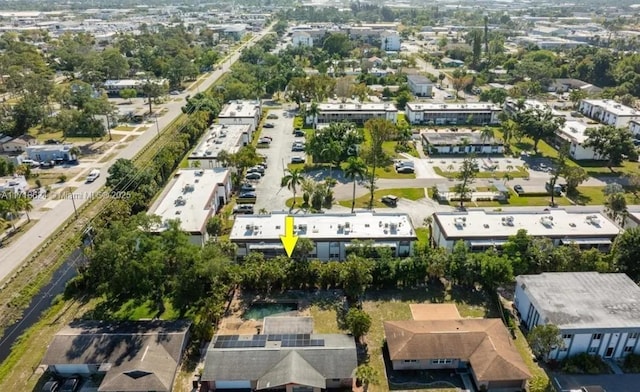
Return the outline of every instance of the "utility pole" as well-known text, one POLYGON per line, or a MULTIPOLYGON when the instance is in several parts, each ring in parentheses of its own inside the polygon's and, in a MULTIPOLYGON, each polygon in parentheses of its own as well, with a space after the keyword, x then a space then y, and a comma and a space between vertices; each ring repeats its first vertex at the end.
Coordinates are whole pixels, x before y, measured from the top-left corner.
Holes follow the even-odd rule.
POLYGON ((71 192, 71 199, 74 210, 75 218, 78 219, 78 214, 74 199, 74 194, 75 193, 71 192))
POLYGON ((156 126, 157 133, 157 137, 161 136, 160 135, 159 130, 158 118, 157 115, 158 114, 154 115, 156 126))

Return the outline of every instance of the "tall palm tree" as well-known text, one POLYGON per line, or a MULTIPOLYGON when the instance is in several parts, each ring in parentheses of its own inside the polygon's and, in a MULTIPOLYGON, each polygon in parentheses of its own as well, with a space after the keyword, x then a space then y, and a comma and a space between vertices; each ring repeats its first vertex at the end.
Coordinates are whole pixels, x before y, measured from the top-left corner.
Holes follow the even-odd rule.
POLYGON ((69 153, 73 160, 77 160, 81 153, 80 147, 74 146, 70 148, 69 153))
POLYGON ((33 209, 33 205, 31 201, 32 200, 25 196, 21 196, 23 197, 18 198, 18 208, 23 211, 24 211, 26 216, 28 220, 28 222, 30 222, 30 218, 29 214, 33 209))
POLYGON ((303 174, 301 169, 292 169, 282 178, 281 182, 281 186, 285 186, 292 191, 293 195, 293 202, 289 212, 292 212, 294 207, 296 203, 296 197, 297 187, 302 184, 303 178, 303 174))
POLYGON ((493 129, 487 126, 485 126, 481 131, 480 135, 482 143, 484 144, 488 141, 493 141, 495 137, 495 133, 493 129))
POLYGON ((352 204, 351 211, 353 214, 355 209, 356 189, 356 183, 358 179, 364 179, 367 174, 367 167, 363 160, 359 158, 353 156, 348 158, 347 163, 344 169, 344 173, 345 177, 353 181, 353 185, 352 204))
POLYGON ((312 116, 312 123, 314 130, 317 126, 317 116, 319 113, 319 109, 318 105, 314 100, 309 106, 306 112, 306 116, 312 116))

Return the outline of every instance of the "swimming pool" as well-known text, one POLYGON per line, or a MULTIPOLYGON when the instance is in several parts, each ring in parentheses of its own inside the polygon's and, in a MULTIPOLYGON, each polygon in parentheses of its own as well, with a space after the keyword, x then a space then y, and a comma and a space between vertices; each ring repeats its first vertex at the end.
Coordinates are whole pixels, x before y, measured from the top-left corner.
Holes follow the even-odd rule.
POLYGON ((244 313, 242 317, 245 320, 260 320, 266 317, 275 315, 280 314, 285 314, 297 311, 298 306, 297 303, 279 303, 259 302, 250 305, 244 313))

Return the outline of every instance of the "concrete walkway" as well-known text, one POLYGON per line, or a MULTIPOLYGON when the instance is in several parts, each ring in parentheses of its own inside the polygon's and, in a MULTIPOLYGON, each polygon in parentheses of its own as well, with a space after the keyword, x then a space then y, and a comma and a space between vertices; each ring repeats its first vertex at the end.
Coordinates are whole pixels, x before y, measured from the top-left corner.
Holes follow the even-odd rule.
POLYGON ((614 374, 618 375, 622 375, 625 373, 624 372, 620 367, 617 362, 611 359, 605 359, 605 361, 610 367, 614 374))

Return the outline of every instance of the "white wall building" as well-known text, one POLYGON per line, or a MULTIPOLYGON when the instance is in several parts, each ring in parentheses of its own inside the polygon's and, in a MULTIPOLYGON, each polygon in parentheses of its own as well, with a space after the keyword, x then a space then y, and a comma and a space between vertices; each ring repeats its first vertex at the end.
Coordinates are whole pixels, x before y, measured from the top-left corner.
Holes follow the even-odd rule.
POLYGON ((612 100, 603 99, 583 99, 579 105, 579 111, 586 116, 596 120, 606 125, 613 125, 617 127, 628 127, 630 120, 640 120, 640 111, 635 109, 618 103, 612 100))
POLYGON ((388 51, 400 51, 401 47, 400 34, 396 31, 386 30, 388 31, 384 31, 380 34, 381 46, 381 50, 388 51))
POLYGON ((564 142, 569 144, 569 155, 576 160, 600 160, 604 159, 599 155, 590 147, 585 147, 584 144, 588 138, 585 133, 589 127, 584 123, 576 121, 566 121, 564 125, 556 131, 556 135, 564 142))
POLYGON ((342 121, 349 121, 358 124, 363 124, 370 119, 377 118, 384 118, 396 124, 398 110, 395 105, 388 103, 322 103, 317 105, 318 114, 314 116, 310 115, 306 116, 306 123, 315 125, 342 121))
POLYGON ((142 92, 143 86, 147 83, 152 83, 160 85, 165 85, 168 83, 166 79, 154 79, 147 81, 148 80, 128 79, 122 79, 120 80, 108 80, 104 82, 104 87, 108 95, 115 96, 119 95, 120 91, 127 89, 134 89, 140 94, 144 93, 142 92))
POLYGON ((24 152, 29 145, 35 145, 37 139, 28 139, 25 137, 18 137, 4 136, 0 133, 0 150, 4 152, 24 152))
POLYGON ((629 129, 636 138, 640 138, 640 120, 633 120, 633 119, 629 121, 629 129))
MULTIPOLYGON (((294 216, 294 234, 300 237, 307 237, 314 242, 315 248, 311 253, 311 258, 323 260, 345 260, 353 240, 375 240, 374 247, 387 247, 391 248, 393 255, 399 257, 412 255, 414 243, 417 239, 415 231, 408 214, 388 213, 359 212, 354 214, 337 214, 331 213, 294 216)), ((284 235, 286 212, 261 215, 237 215, 229 239, 238 246, 237 256, 243 257, 252 251, 261 252, 270 257, 285 253, 279 236, 284 235)))
POLYGON ((505 151, 503 142, 495 138, 484 140, 479 132, 459 132, 427 131, 421 133, 421 139, 425 153, 430 155, 435 154, 467 154, 471 153, 482 154, 501 154, 505 151))
POLYGON ((0 193, 10 192, 18 194, 24 193, 29 189, 29 185, 25 177, 16 175, 11 177, 0 178, 0 193))
POLYGON ((159 216, 162 221, 162 225, 154 230, 160 233, 166 229, 169 220, 179 220, 181 229, 189 233, 191 242, 198 245, 204 245, 208 239, 206 228, 208 220, 224 205, 228 202, 232 190, 230 170, 221 168, 207 169, 192 168, 179 170, 165 188, 163 193, 149 210, 149 214, 159 216))
POLYGON ((433 92, 433 83, 429 79, 422 75, 408 75, 407 78, 408 85, 411 91, 415 96, 422 97, 432 97, 433 92))
POLYGON ((639 336, 640 331, 640 288, 626 274, 618 273, 577 272, 561 272, 536 275, 522 275, 517 277, 514 304, 520 314, 520 318, 529 330, 538 325, 551 324, 558 327, 564 341, 564 347, 554 349, 549 355, 549 359, 559 360, 581 353, 587 353, 607 358, 619 359, 631 353, 640 354, 639 336))
POLYGON ((499 123, 499 114, 503 111, 498 105, 487 103, 433 103, 411 102, 406 105, 405 112, 408 122, 414 125, 424 124, 433 125, 490 125, 499 123))
POLYGON ((252 137, 251 125, 235 125, 213 124, 203 136, 200 142, 187 158, 190 166, 192 167, 199 161, 199 168, 211 168, 221 166, 218 160, 218 154, 222 151, 232 154, 236 153, 241 147, 249 144, 252 137))
POLYGON ((446 212, 437 212, 433 215, 432 238, 435 245, 451 250, 457 241, 463 240, 473 251, 481 251, 491 248, 500 248, 508 241, 509 237, 516 235, 519 230, 524 229, 530 236, 549 238, 556 246, 575 243, 582 248, 596 248, 607 251, 615 238, 622 230, 602 213, 586 213, 569 211, 562 209, 551 209, 547 211, 535 211, 524 207, 522 210, 496 211, 475 210, 446 212))
POLYGON ((308 47, 312 47, 314 42, 312 37, 311 34, 305 31, 294 31, 292 34, 292 45, 296 47, 303 46, 308 47))
POLYGON ((250 100, 240 100, 236 101, 231 101, 223 107, 218 116, 218 124, 235 125, 251 125, 251 132, 255 131, 260 121, 262 113, 261 108, 261 104, 259 100, 254 101, 250 100))

